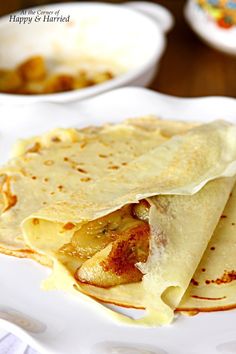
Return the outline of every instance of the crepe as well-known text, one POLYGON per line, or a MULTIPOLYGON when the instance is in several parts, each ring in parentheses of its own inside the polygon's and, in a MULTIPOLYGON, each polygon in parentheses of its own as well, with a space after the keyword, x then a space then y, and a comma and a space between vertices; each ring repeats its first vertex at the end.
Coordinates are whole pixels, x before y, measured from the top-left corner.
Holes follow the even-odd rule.
POLYGON ((236 184, 230 196, 228 202, 217 226, 202 259, 178 308, 179 311, 198 312, 204 311, 205 312, 231 309, 236 307, 235 285, 236 275, 236 190, 236 184))
POLYGON ((14 256, 32 258, 46 265, 50 265, 51 261, 47 257, 40 255, 25 244, 20 228, 20 224, 24 218, 52 201, 63 199, 65 191, 60 190, 61 180, 61 175, 67 174, 69 190, 72 178, 76 178, 76 185, 88 185, 93 181, 98 179, 111 172, 115 173, 117 168, 165 141, 167 137, 176 134, 183 134, 188 130, 192 128, 193 124, 183 122, 163 121, 153 117, 144 117, 146 118, 132 119, 116 126, 106 125, 99 127, 89 127, 82 129, 56 129, 40 136, 18 141, 12 149, 12 160, 0 170, 0 210, 8 208, 0 217, 0 252, 14 256), (14 196, 19 193, 10 193, 15 184, 25 194, 17 197, 17 203, 14 208, 14 196), (54 186, 50 185, 52 177, 54 181, 54 186), (24 192, 32 189, 32 194, 24 192), (56 162, 50 166, 50 161, 56 162), (88 174, 92 175, 91 180, 88 174), (47 165, 43 164, 47 160, 47 165))
MULTIPOLYGON (((42 149, 48 148, 53 146, 56 148, 60 142, 75 143, 79 141, 83 141, 89 138, 93 138, 96 139, 100 133, 109 133, 112 137, 113 131, 108 129, 113 128, 117 130, 123 127, 123 131, 127 129, 127 125, 136 128, 137 136, 133 136, 130 133, 129 140, 130 145, 137 143, 136 137, 138 138, 138 131, 140 135, 139 145, 144 143, 143 151, 145 152, 145 138, 143 142, 143 137, 147 138, 145 132, 142 138, 142 131, 147 132, 154 132, 159 136, 166 138, 169 138, 175 135, 182 135, 194 127, 198 126, 200 124, 195 122, 176 121, 165 119, 165 121, 154 116, 146 116, 144 117, 140 117, 127 119, 123 123, 114 125, 112 124, 106 124, 102 126, 91 126, 80 129, 75 129, 71 128, 63 129, 58 128, 39 136, 27 139, 24 139, 17 141, 12 150, 11 156, 14 158, 22 155, 33 150, 38 147, 42 149)), ((148 139, 152 140, 153 136, 151 133, 148 139)), ((157 146, 159 143, 157 140, 157 146)))
POLYGON ((20 225, 24 218, 52 201, 62 200, 76 180, 76 189, 80 184, 83 188, 111 171, 115 171, 122 165, 127 163, 133 158, 151 149, 166 140, 157 129, 150 133, 143 129, 134 127, 130 125, 121 124, 115 126, 93 127, 81 130, 71 129, 57 129, 42 136, 20 141, 14 146, 12 154, 14 158, 0 170, 0 208, 3 212, 0 217, 0 252, 21 257, 33 258, 46 265, 51 263, 46 257, 39 255, 26 245, 22 237, 20 225), (61 185, 61 175, 67 178, 62 189, 61 185))
MULTIPOLYGON (((129 323, 152 325, 169 323, 173 318, 173 311, 178 305, 205 250, 219 219, 235 181, 236 165, 236 144, 235 140, 236 128, 225 122, 215 122, 191 130, 182 136, 176 136, 136 158, 131 160, 127 165, 88 185, 86 189, 74 188, 70 194, 67 188, 63 199, 46 206, 25 219, 22 224, 25 241, 32 249, 45 255, 54 261, 53 274, 46 286, 71 290, 78 290, 104 301, 146 309, 146 315, 141 319, 133 320, 118 314, 114 315, 129 323), (81 234, 93 237, 94 228, 98 227, 111 218, 110 225, 114 224, 117 217, 129 223, 137 223, 133 229, 118 230, 123 238, 115 239, 91 257, 78 256, 73 240, 77 242, 81 234), (142 278, 137 282, 138 272, 123 271, 119 264, 119 273, 112 274, 112 269, 122 257, 118 252, 127 251, 127 239, 136 248, 135 242, 145 239, 147 232, 150 238, 147 258, 137 255, 137 264, 131 264, 127 258, 123 264, 127 263, 143 274, 142 278), (148 204, 148 221, 132 219, 133 209, 138 201, 148 204), (110 279, 109 288, 102 283, 104 276, 110 279), (111 285, 114 279, 121 281, 119 285, 111 285), (94 279, 103 285, 94 285, 94 279), (113 252, 116 258, 110 257, 113 252), (131 212, 123 208, 131 208, 131 212), (113 262, 108 262, 112 258, 113 262)), ((146 246, 140 242, 138 251, 144 251, 146 246)), ((108 229, 108 236, 113 237, 112 230, 108 229)), ((67 178, 64 178, 62 188, 67 182, 67 178)), ((80 252, 83 248, 79 242, 80 252)))

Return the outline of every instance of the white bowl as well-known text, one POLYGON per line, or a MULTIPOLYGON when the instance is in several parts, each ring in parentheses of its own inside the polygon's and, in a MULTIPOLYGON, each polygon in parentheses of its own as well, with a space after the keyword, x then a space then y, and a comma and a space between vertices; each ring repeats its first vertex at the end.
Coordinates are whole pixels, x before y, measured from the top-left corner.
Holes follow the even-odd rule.
MULTIPOLYGON (((235 330, 236 324, 236 310, 212 313, 202 313, 193 317, 180 316, 172 325, 158 328, 144 328, 122 325, 118 324, 101 312, 98 312, 93 300, 89 302, 83 302, 78 298, 60 291, 49 291, 45 292, 40 289, 40 281, 48 276, 49 270, 33 261, 0 255, 0 327, 15 334, 42 354, 176 354, 232 354, 236 352, 235 330)), ((64 104, 40 103, 24 105, 16 105, 8 104, 0 106, 0 117, 8 117, 1 120, 0 131, 0 158, 2 164, 8 158, 10 146, 17 138, 25 138, 58 127, 80 127, 92 124, 100 124, 108 122, 119 122, 125 118, 152 114, 162 118, 207 122, 220 117, 236 123, 236 99, 221 97, 211 97, 188 99, 172 97, 157 93, 141 88, 122 88, 81 102, 64 104)), ((5 353, 9 338, 5 338, 0 345, 0 353, 5 353)), ((29 353, 23 344, 20 352, 19 343, 15 342, 14 346, 18 348, 17 354, 29 353)), ((121 309, 126 313, 131 314, 129 309, 121 309)), ((8 353, 13 353, 13 345, 8 353)))
POLYGON ((198 6, 195 0, 188 0, 187 4, 184 11, 185 15, 187 21, 191 27, 199 36, 202 39, 206 42, 211 46, 219 50, 226 52, 226 53, 236 55, 236 25, 229 29, 225 29, 218 26, 214 20, 204 11, 198 6))
POLYGON ((33 21, 29 24, 12 23, 14 14, 8 15, 0 19, 0 68, 10 68, 33 55, 40 55, 51 58, 58 58, 62 60, 67 60, 73 58, 95 58, 96 61, 103 62, 124 73, 109 81, 92 87, 67 92, 42 95, 24 95, 0 93, 0 102, 10 101, 14 103, 19 102, 36 102, 40 101, 61 102, 84 99, 118 87, 130 85, 147 86, 153 78, 156 72, 158 62, 165 48, 165 32, 171 28, 173 21, 171 14, 164 7, 147 2, 134 2, 121 5, 112 5, 101 3, 69 3, 49 5, 26 10, 26 15, 22 11, 17 13, 18 17, 31 17, 33 21), (53 11, 53 16, 58 9, 64 17, 70 16, 70 22, 43 22, 42 11, 53 11), (42 16, 37 23, 36 16, 42 16))

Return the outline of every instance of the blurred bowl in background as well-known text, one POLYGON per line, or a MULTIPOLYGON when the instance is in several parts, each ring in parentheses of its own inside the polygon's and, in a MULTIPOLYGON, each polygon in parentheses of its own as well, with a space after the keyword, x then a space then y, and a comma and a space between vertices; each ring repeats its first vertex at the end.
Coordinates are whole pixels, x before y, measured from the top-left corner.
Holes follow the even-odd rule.
POLYGON ((93 65, 107 68, 115 73, 115 77, 109 81, 89 87, 60 93, 26 95, 24 94, 0 93, 0 102, 22 103, 43 101, 52 102, 60 102, 75 101, 87 98, 115 88, 129 85, 146 86, 152 81, 157 70, 160 58, 165 48, 166 42, 165 34, 173 25, 172 15, 162 6, 147 2, 136 1, 119 5, 113 5, 101 3, 69 3, 48 5, 41 7, 37 7, 5 16, 0 19, 0 69, 10 69, 32 56, 39 55, 46 59, 49 66, 56 62, 60 62, 62 70, 75 70, 80 61, 87 64, 88 71, 93 65), (54 16, 59 9, 59 16, 69 17, 69 22, 56 22, 46 20, 54 16), (20 24, 12 21, 18 16, 23 18, 32 17, 32 23, 20 24), (37 16, 41 17, 39 21, 35 20, 37 16))
POLYGON ((200 0, 188 0, 184 11, 185 13, 185 17, 190 26, 197 34, 197 35, 211 46, 226 53, 236 55, 236 3, 234 3, 234 7, 232 7, 233 2, 225 1, 223 7, 223 2, 216 0, 212 1, 200 0), (226 14, 228 13, 233 14, 233 15, 226 14), (226 7, 231 5, 231 7, 226 7))

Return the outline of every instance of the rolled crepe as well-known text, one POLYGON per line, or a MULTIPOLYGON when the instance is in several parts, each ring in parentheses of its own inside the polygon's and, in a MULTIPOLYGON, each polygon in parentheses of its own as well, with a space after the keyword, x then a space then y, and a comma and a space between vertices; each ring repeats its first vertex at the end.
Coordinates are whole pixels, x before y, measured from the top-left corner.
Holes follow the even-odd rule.
MULTIPOLYGON (((115 316, 129 323, 153 325, 170 323, 173 318, 174 310, 178 305, 186 289, 218 222, 234 183, 234 177, 236 170, 236 156, 235 127, 225 122, 214 122, 191 130, 183 136, 175 137, 135 159, 119 169, 117 173, 112 173, 89 185, 86 189, 73 189, 72 193, 65 194, 64 199, 45 207, 24 220, 22 226, 25 242, 34 250, 44 254, 54 261, 53 273, 46 286, 82 292, 104 301, 146 309, 146 314, 143 318, 135 320, 116 314, 115 316), (101 222, 105 216, 111 217, 115 211, 123 210, 124 206, 132 206, 145 198, 150 204, 148 223, 150 234, 148 255, 147 260, 134 265, 143 275, 141 281, 107 287, 95 286, 76 278, 81 269, 86 269, 86 261, 73 252, 69 254, 60 252, 64 247, 71 246, 71 242, 76 233, 92 221, 101 222)), ((109 258, 114 250, 109 244, 105 249, 98 252, 88 261, 94 264, 95 274, 103 271, 104 255, 109 258)), ((105 272, 110 273, 109 267, 105 272)))
POLYGON ((74 188, 85 187, 112 172, 114 175, 120 167, 164 142, 172 135, 185 133, 195 125, 193 123, 165 121, 152 117, 146 117, 137 119, 131 119, 126 122, 114 126, 106 125, 99 127, 89 127, 82 129, 56 129, 40 136, 18 141, 12 149, 12 159, 0 171, 0 252, 14 256, 32 258, 45 265, 51 265, 50 259, 36 252, 26 245, 21 232, 20 225, 24 218, 53 201, 64 200, 64 196, 74 188), (63 189, 60 187, 63 179, 63 189))
POLYGON ((230 195, 230 196, 225 209, 222 214, 219 222, 209 243, 201 261, 181 302, 178 308, 179 311, 198 312, 202 311, 206 312, 211 311, 227 310, 236 307, 236 256, 236 185, 230 195))

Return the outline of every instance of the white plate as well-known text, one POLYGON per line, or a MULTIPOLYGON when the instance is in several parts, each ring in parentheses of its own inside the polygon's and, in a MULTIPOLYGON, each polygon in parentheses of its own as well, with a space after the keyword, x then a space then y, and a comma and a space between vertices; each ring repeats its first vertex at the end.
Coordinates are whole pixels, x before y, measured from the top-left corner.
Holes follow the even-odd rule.
MULTIPOLYGON (((14 333, 42 353, 49 354, 169 354, 228 354, 236 352, 236 311, 200 314, 194 317, 188 317, 178 316, 172 325, 160 328, 141 328, 122 325, 118 324, 101 312, 97 312, 92 302, 88 304, 71 295, 58 291, 42 292, 39 287, 40 281, 48 275, 49 271, 31 260, 23 260, 0 255, 0 281, 1 285, 0 298, 0 325, 6 330, 14 333)), ((209 121, 220 117, 236 123, 236 100, 222 97, 212 97, 193 99, 186 99, 170 97, 140 88, 123 88, 80 103, 64 105, 39 103, 25 106, 12 106, 6 105, 0 107, 0 148, 2 161, 7 159, 10 145, 16 138, 29 136, 57 127, 78 126, 108 122, 117 122, 127 117, 153 114, 163 118, 209 121)))

